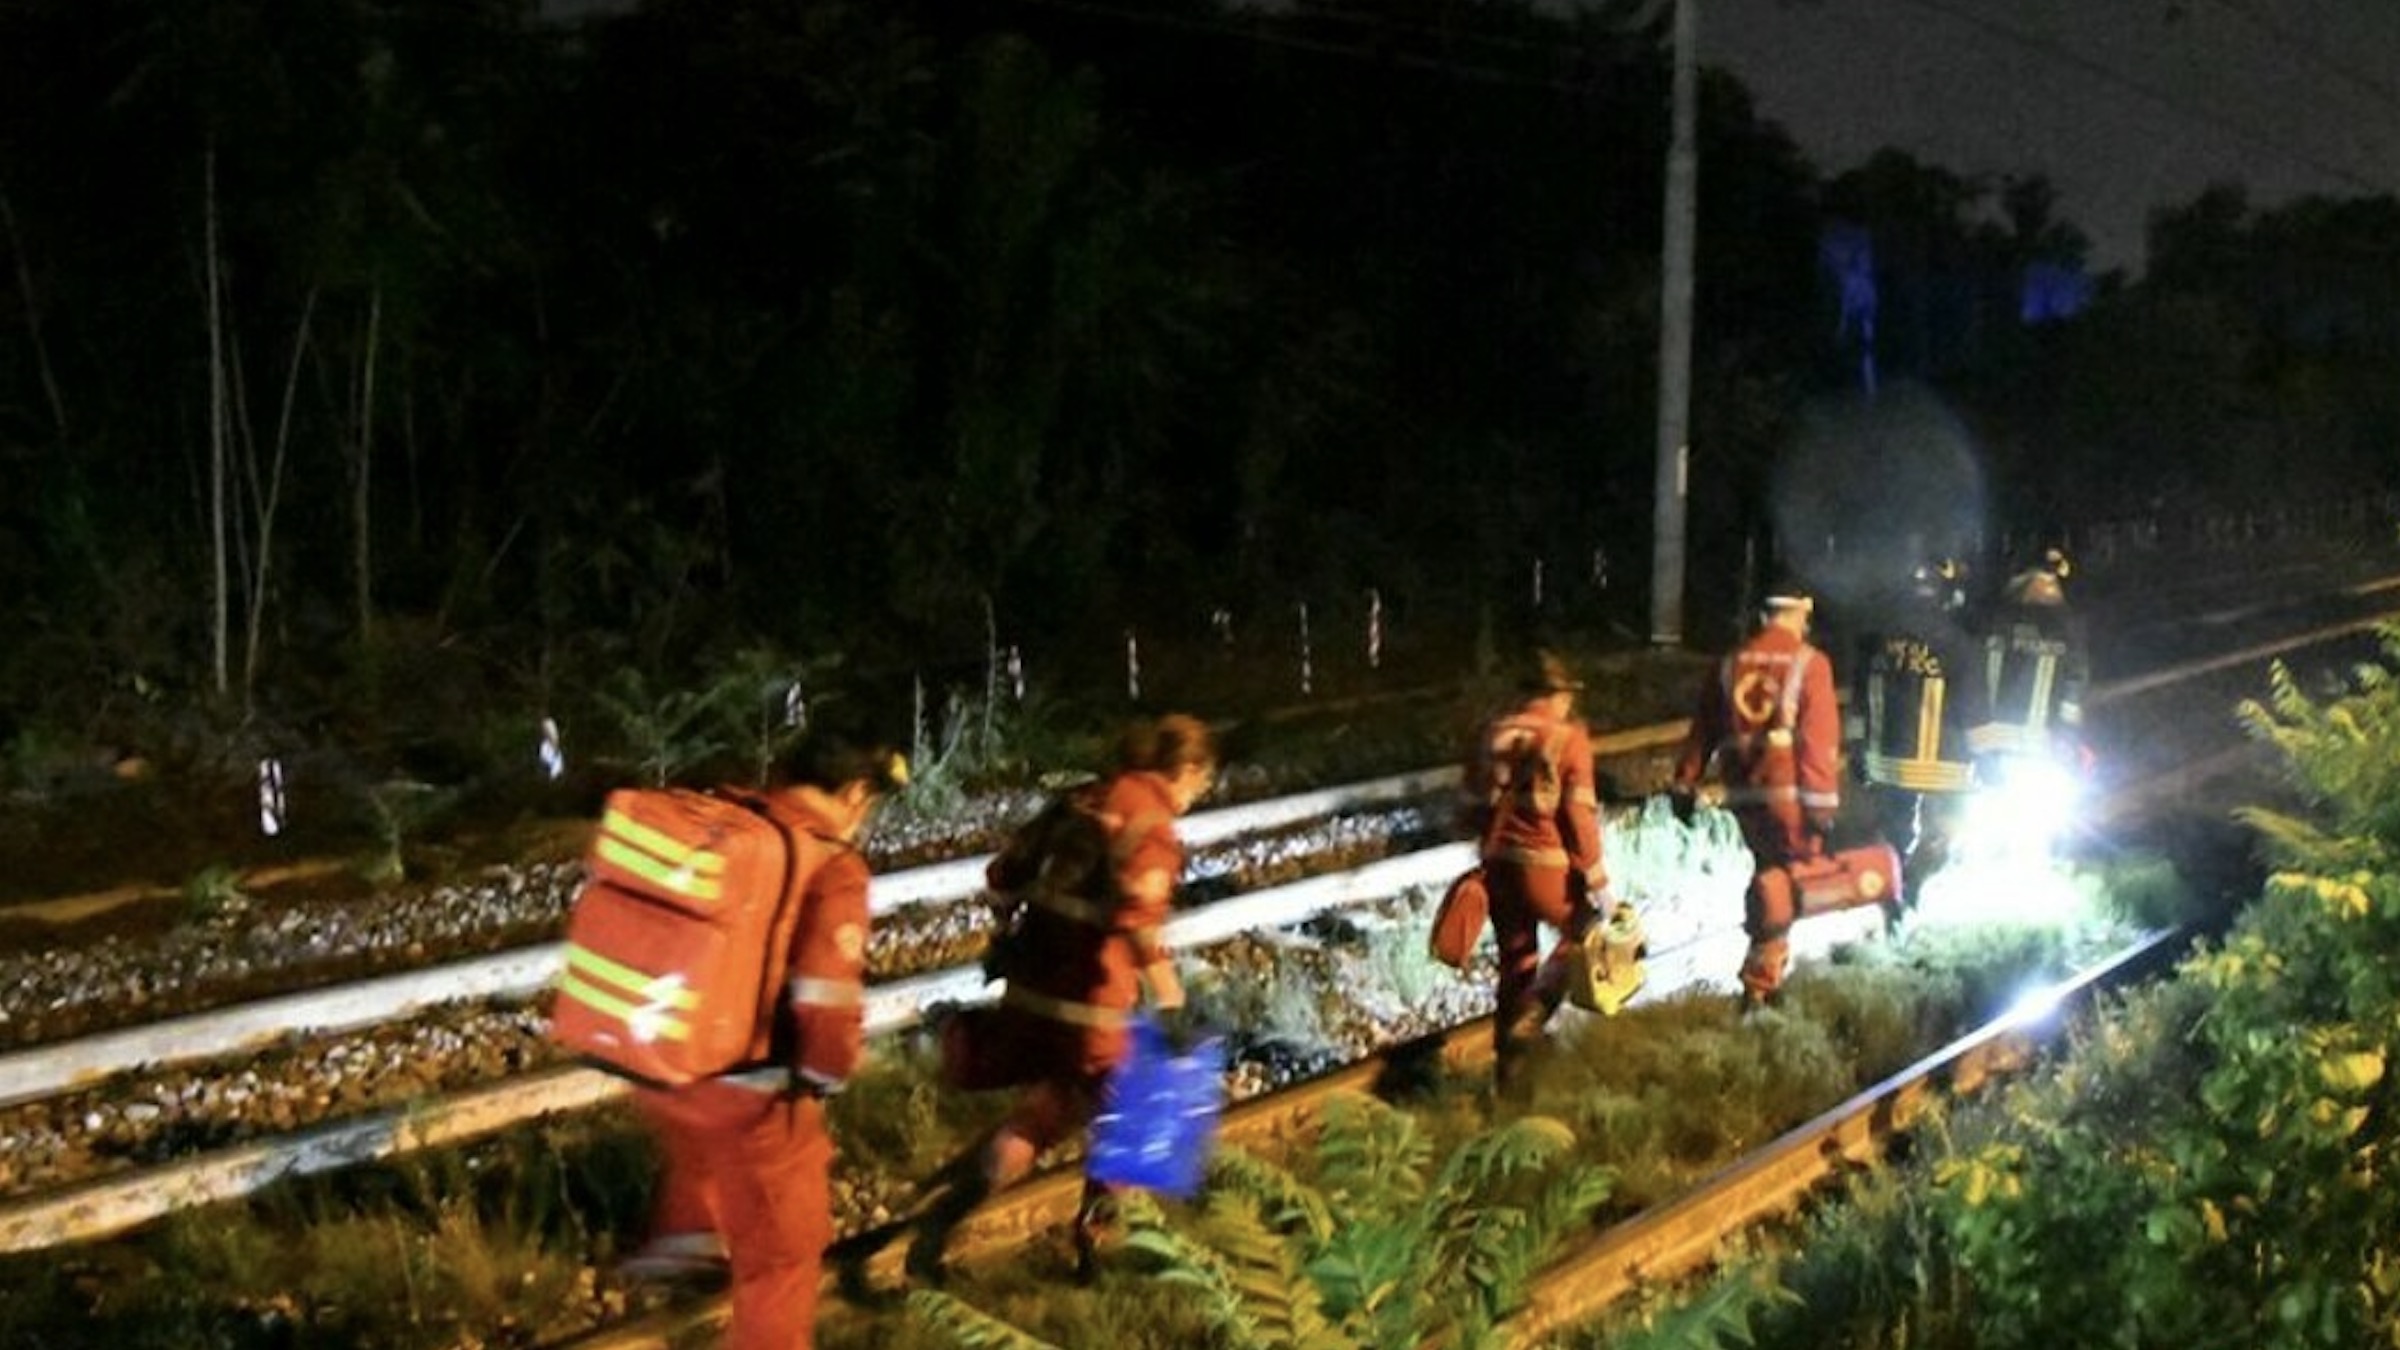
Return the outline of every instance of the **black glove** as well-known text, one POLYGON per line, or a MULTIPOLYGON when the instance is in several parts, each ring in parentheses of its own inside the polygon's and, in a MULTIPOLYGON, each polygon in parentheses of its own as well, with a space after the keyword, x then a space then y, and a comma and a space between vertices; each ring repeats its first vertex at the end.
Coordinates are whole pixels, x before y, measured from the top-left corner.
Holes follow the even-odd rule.
POLYGON ((1697 791, 1693 788, 1680 786, 1671 789, 1668 794, 1671 808, 1675 817, 1680 824, 1688 826, 1693 822, 1697 804, 1697 791))

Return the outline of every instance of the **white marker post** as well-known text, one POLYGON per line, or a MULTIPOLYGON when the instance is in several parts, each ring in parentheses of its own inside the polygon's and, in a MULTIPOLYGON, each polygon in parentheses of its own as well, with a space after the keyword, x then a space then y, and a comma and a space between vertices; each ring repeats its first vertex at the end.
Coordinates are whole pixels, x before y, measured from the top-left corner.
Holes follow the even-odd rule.
POLYGON ((286 820, 286 804, 283 769, 278 759, 261 758, 257 767, 257 784, 260 828, 263 835, 272 837, 280 835, 286 820))
POLYGON ((562 777, 566 766, 561 731, 555 719, 545 716, 540 722, 540 740, 537 757, 546 779, 555 782, 562 777))
POLYGON ((1305 697, 1313 694, 1313 657, 1307 603, 1301 602, 1298 606, 1300 661, 1300 693, 1305 697))

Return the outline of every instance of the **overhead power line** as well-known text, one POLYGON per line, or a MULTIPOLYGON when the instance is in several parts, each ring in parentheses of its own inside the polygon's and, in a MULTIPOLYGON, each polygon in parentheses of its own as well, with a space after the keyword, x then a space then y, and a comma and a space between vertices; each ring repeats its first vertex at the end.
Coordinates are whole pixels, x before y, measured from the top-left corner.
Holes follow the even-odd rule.
POLYGON ((2257 29, 2267 33, 2286 46, 2300 53, 2315 66, 2334 74, 2381 105, 2394 117, 2396 127, 2400 127, 2400 87, 2339 57, 2313 38, 2293 32, 2275 21, 2255 5, 2238 0, 2215 0, 2220 7, 2239 16, 2257 29))
POLYGON ((1911 5, 1946 17, 2035 52, 2111 86, 2137 96, 2180 115, 2204 123, 2252 147, 2310 167, 2332 179, 2373 195, 2394 191, 2393 182, 2379 182, 2279 138, 2262 133, 2214 110, 2196 107, 2172 91, 2121 71, 2047 36, 2027 32, 1970 7, 1945 0, 1905 0, 1911 5))
MULTIPOLYGON (((1334 40, 1294 31, 1295 22, 1335 21, 1361 25, 1374 21, 1353 9, 1327 8, 1276 13, 1263 11, 1249 20, 1221 8, 1221 20, 1100 0, 1013 0, 1021 4, 1167 30, 1183 31, 1484 83, 1568 93, 1588 92, 1589 82, 1546 76, 1453 53, 1434 55, 1381 43, 1334 40)), ((2192 122, 2204 124, 2250 148, 2308 168, 2365 194, 2394 192, 2396 182, 2382 181, 2189 99, 2153 81, 2138 77, 2048 36, 2029 31, 1956 0, 1906 0, 1918 8, 1964 24, 2192 122)), ((1415 38, 1467 42, 1485 51, 1506 50, 1573 60, 1582 52, 1570 41, 1547 46, 1524 36, 1394 25, 1386 31, 1415 38)), ((2395 127, 2400 129, 2400 94, 2312 48, 2313 58, 2395 109, 2395 127)), ((1654 20, 1655 4, 1628 2, 1635 28, 1654 20)), ((2263 18, 2246 12, 2244 16, 2296 46, 2303 44, 2263 18)), ((2242 9, 2237 0, 2213 0, 2224 7, 2242 9)))

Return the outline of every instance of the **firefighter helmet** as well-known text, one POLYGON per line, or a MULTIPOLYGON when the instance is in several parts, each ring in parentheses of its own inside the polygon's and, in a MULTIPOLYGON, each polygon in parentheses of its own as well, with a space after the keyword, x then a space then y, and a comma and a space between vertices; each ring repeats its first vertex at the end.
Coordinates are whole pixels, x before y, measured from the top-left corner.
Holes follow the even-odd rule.
POLYGON ((1964 563, 1954 557, 1942 557, 1918 563, 1911 573, 1911 593, 1918 601, 1949 611, 1960 609, 1965 605, 1967 569, 1964 563))
POLYGON ((1800 578, 1787 574, 1778 577, 1770 586, 1761 603, 1762 610, 1770 618, 1780 612, 1795 610, 1805 613, 1813 613, 1814 603, 1813 591, 1800 578))
POLYGON ((2005 592, 2005 598, 2010 604, 2036 606, 2064 606, 2065 596, 2060 574, 2045 567, 2036 567, 2021 573, 2011 580, 2005 592))

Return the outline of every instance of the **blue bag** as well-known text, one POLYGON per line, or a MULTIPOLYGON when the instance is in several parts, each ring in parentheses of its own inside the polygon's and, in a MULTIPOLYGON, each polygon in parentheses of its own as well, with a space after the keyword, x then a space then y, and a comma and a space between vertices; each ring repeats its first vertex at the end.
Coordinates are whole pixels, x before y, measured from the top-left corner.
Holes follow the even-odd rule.
POLYGON ((1137 1187, 1180 1198, 1194 1194, 1201 1184, 1225 1101, 1225 1046, 1221 1037, 1209 1036, 1179 1056, 1166 1033, 1148 1013, 1140 1013, 1130 1025, 1131 1051, 1110 1075, 1091 1128, 1086 1173, 1095 1182, 1137 1187))

